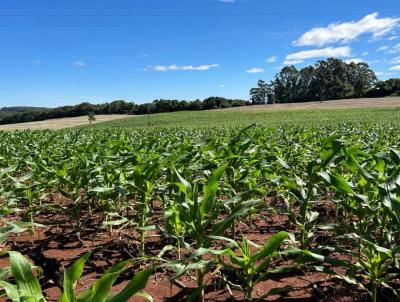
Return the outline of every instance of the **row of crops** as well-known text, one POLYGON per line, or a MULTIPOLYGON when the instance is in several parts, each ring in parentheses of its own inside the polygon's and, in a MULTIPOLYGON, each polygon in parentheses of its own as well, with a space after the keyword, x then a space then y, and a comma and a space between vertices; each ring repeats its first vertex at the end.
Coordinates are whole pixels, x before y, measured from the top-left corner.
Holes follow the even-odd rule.
MULTIPOLYGON (((150 301, 152 296, 142 291, 149 277, 157 271, 170 272, 170 283, 178 282, 182 276, 190 276, 197 283, 186 300, 205 301, 210 284, 217 284, 229 294, 248 301, 265 299, 269 296, 286 295, 293 289, 289 284, 261 293, 255 290, 260 283, 291 274, 322 273, 346 284, 349 290, 360 294, 353 299, 377 301, 399 301, 400 294, 400 125, 369 125, 345 123, 335 126, 308 128, 294 127, 271 129, 255 125, 243 129, 151 130, 153 131, 121 129, 24 132, 0 132, 0 209, 2 217, 0 234, 3 250, 8 250, 8 242, 17 233, 46 228, 46 220, 37 225, 37 219, 43 212, 67 215, 78 241, 88 222, 88 217, 98 216, 98 232, 111 234, 122 229, 129 230, 131 235, 123 240, 134 247, 135 255, 106 271, 93 286, 82 293, 77 294, 74 285, 84 271, 84 265, 90 254, 85 254, 64 273, 63 292, 58 301, 126 301, 135 293, 150 301), (109 291, 123 270, 135 271, 136 275, 119 294, 109 298, 109 291), (254 241, 248 238, 260 231, 260 222, 271 221, 277 215, 286 219, 283 224, 270 227, 254 241), (159 250, 148 249, 149 239, 157 234, 162 246, 159 250)), ((18 251, 14 244, 14 250, 2 255, 10 259, 10 267, 0 268, 0 290, 13 301, 45 301, 40 285, 40 262, 32 266, 18 251)))

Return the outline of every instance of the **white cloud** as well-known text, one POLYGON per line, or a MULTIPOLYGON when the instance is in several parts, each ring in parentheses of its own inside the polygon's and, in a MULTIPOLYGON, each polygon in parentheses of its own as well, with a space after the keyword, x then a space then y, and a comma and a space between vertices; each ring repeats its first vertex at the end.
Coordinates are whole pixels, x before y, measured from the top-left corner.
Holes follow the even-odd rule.
POLYGON ((390 41, 400 38, 399 37, 395 35, 390 37, 387 39, 390 41))
POLYGON ((303 60, 285 60, 284 63, 284 65, 295 65, 303 62, 303 60))
POLYGON ((302 62, 306 59, 314 58, 333 57, 350 57, 351 55, 351 48, 347 46, 342 46, 344 47, 336 47, 338 48, 329 47, 322 49, 317 49, 302 51, 290 54, 286 56, 284 64, 297 64, 302 62))
POLYGON ((215 68, 219 66, 219 64, 199 65, 198 66, 188 65, 179 66, 179 65, 172 64, 172 65, 167 66, 163 65, 149 66, 144 70, 146 70, 163 71, 161 72, 170 71, 176 71, 180 70, 187 71, 204 71, 209 70, 213 68, 215 68))
POLYGON ((400 52, 400 43, 396 45, 389 51, 389 53, 394 54, 400 52))
POLYGON ((379 51, 384 51, 389 49, 389 46, 385 45, 383 46, 382 46, 376 49, 376 51, 381 52, 379 51))
POLYGON ((220 2, 227 3, 234 3, 234 0, 219 0, 220 2))
POLYGON ((306 32, 298 39, 293 43, 298 46, 318 46, 320 47, 326 44, 341 42, 350 42, 363 34, 370 33, 375 39, 393 30, 400 22, 400 18, 378 18, 378 13, 376 12, 365 16, 365 17, 358 21, 354 21, 341 23, 333 23, 325 27, 320 27, 314 28, 306 32))
POLYGON ((362 56, 366 56, 370 53, 367 51, 366 51, 362 53, 362 56))
POLYGON ((260 73, 264 72, 264 69, 262 68, 256 67, 252 67, 254 68, 251 68, 245 71, 248 73, 260 73))
POLYGON ((397 66, 391 66, 393 67, 389 68, 389 70, 396 71, 400 71, 400 65, 395 65, 397 66))
POLYGON ((275 63, 277 61, 277 57, 276 56, 272 56, 267 59, 266 60, 267 63, 275 63))
POLYGON ((396 64, 400 64, 400 56, 396 57, 391 60, 391 63, 396 64))
POLYGON ((87 65, 86 62, 82 61, 77 61, 73 62, 73 65, 79 67, 85 67, 87 65))
POLYGON ((360 63, 365 62, 365 60, 358 58, 354 58, 350 59, 343 61, 348 64, 353 63, 357 64, 360 63))

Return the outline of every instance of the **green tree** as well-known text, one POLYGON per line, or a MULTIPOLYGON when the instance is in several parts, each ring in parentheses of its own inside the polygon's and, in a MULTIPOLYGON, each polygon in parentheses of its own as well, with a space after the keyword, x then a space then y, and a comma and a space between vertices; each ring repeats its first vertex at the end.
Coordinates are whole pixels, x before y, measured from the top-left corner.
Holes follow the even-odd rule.
POLYGON ((276 98, 278 102, 283 103, 289 103, 298 101, 299 97, 299 92, 300 74, 298 70, 293 66, 285 66, 280 72, 280 73, 276 75, 274 83, 275 88, 274 89, 276 98))
POLYGON ((295 66, 286 66, 276 75, 274 80, 267 84, 261 80, 261 88, 259 80, 259 87, 251 89, 252 103, 258 103, 266 89, 266 98, 269 103, 273 102, 285 103, 332 100, 335 99, 356 98, 368 95, 388 95, 389 91, 394 91, 388 88, 390 85, 383 85, 377 82, 376 76, 366 63, 347 63, 339 59, 333 58, 319 61, 313 66, 307 66, 298 71, 295 66), (374 87, 379 87, 379 89, 370 89, 374 87))
POLYGON ((89 112, 88 115, 88 120, 90 123, 90 124, 97 119, 96 118, 96 117, 94 113, 93 112, 89 112))
POLYGON ((253 105, 254 104, 265 104, 267 100, 267 84, 265 81, 261 80, 259 80, 256 88, 252 88, 250 91, 250 99, 253 105))

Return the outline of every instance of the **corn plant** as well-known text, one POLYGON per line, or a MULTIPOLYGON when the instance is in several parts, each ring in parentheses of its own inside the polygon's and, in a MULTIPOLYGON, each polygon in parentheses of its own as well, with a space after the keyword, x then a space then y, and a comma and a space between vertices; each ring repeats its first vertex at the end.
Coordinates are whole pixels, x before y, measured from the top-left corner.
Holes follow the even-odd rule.
MULTIPOLYGON (((137 273, 129 283, 118 293, 114 295, 110 295, 111 288, 116 281, 118 277, 133 260, 124 261, 110 268, 88 289, 79 294, 75 292, 75 284, 80 278, 83 272, 85 263, 91 254, 87 253, 76 261, 71 267, 65 270, 63 284, 63 292, 57 300, 57 302, 74 302, 78 301, 85 302, 120 302, 127 301, 133 296, 137 295, 149 301, 153 301, 150 295, 142 291, 146 285, 148 279, 153 272, 152 268, 137 273)), ((46 300, 39 283, 39 281, 32 270, 36 270, 40 272, 40 268, 34 267, 19 252, 9 251, 10 261, 10 268, 5 269, 0 274, 0 288, 2 288, 6 296, 14 302, 26 301, 33 302, 45 302, 46 300), (6 280, 7 273, 15 279, 15 284, 6 280)))
POLYGON ((177 189, 177 193, 175 197, 178 200, 180 219, 184 225, 183 243, 186 239, 190 239, 194 241, 192 245, 186 243, 185 247, 192 252, 186 264, 180 266, 175 278, 190 270, 196 270, 197 288, 196 292, 198 301, 204 301, 204 276, 213 263, 212 261, 207 261, 203 259, 204 252, 208 251, 212 243, 211 236, 221 236, 234 223, 235 219, 243 215, 251 209, 259 204, 259 200, 244 200, 249 194, 244 194, 233 200, 221 202, 217 200, 218 186, 218 182, 221 178, 227 166, 223 165, 213 171, 210 178, 206 182, 203 187, 202 197, 199 193, 197 184, 192 185, 184 179, 176 172, 179 180, 176 184, 177 189), (235 205, 224 219, 220 220, 219 217, 225 206, 234 203, 235 205))
POLYGON ((384 289, 389 289, 394 296, 398 298, 400 297, 400 291, 391 285, 392 281, 400 276, 400 245, 388 249, 377 245, 355 234, 348 234, 345 237, 358 243, 359 247, 359 252, 352 254, 356 260, 355 264, 349 262, 349 268, 347 273, 349 278, 344 279, 358 285, 367 290, 371 297, 371 302, 376 302, 379 296, 377 291, 384 289), (364 285, 366 281, 368 285, 364 285))
POLYGON ((133 171, 127 176, 127 189, 133 191, 133 195, 138 197, 137 203, 139 216, 138 226, 138 230, 140 234, 140 255, 145 256, 145 242, 146 232, 155 228, 154 225, 148 225, 148 221, 151 208, 150 207, 150 203, 154 195, 155 183, 159 175, 160 165, 158 161, 159 157, 156 155, 152 155, 145 159, 138 159, 139 163, 135 167, 133 171))
POLYGON ((72 203, 69 209, 76 223, 76 229, 79 239, 81 228, 81 222, 82 210, 87 204, 88 199, 85 190, 88 188, 89 182, 87 170, 87 164, 84 155, 80 155, 61 162, 57 164, 56 168, 50 172, 54 177, 54 185, 61 194, 72 201, 72 203))
MULTIPOLYGON (((270 268, 271 262, 279 256, 279 251, 284 242, 290 235, 286 232, 282 231, 272 236, 264 246, 257 245, 246 238, 243 238, 242 242, 239 243, 233 240, 222 237, 215 237, 215 239, 226 240, 231 244, 231 247, 226 249, 223 254, 218 256, 219 264, 226 270, 230 271, 235 274, 240 282, 240 284, 234 284, 228 280, 228 286, 241 290, 244 294, 244 299, 247 301, 253 301, 253 291, 255 286, 261 281, 265 280, 268 276, 288 271, 288 267, 276 267, 270 268), (224 257, 225 255, 229 256, 230 262, 226 261, 224 257), (251 246, 255 248, 255 252, 251 252, 251 246)), ((291 286, 284 286, 286 287, 273 289, 258 298, 260 300, 269 296, 278 294, 282 292, 290 290, 291 286)))
POLYGON ((32 222, 21 222, 19 221, 15 222, 7 221, 4 226, 0 227, 0 244, 4 243, 11 234, 19 234, 24 232, 28 230, 31 230, 35 228, 42 228, 45 226, 44 225, 32 222))

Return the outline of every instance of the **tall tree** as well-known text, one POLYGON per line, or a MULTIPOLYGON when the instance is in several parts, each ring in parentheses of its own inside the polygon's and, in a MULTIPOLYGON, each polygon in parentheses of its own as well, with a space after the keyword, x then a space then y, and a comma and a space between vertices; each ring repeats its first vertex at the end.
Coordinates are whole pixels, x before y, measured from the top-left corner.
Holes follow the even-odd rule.
POLYGON ((259 80, 256 88, 252 88, 250 91, 250 99, 253 105, 254 104, 265 104, 267 100, 267 84, 265 81, 261 80, 259 80))
POLYGON ((274 89, 277 102, 284 103, 289 103, 298 101, 299 95, 299 90, 300 74, 296 67, 292 65, 293 66, 286 66, 276 75, 274 83, 275 89, 274 89))
MULTIPOLYGON (((266 96, 269 103, 275 100, 280 103, 284 103, 331 100, 365 96, 368 91, 375 86, 377 79, 374 73, 366 63, 347 63, 339 59, 333 58, 319 61, 313 66, 308 66, 298 70, 293 66, 285 66, 275 77, 275 79, 268 84, 261 82, 266 89, 266 96)), ((251 90, 251 98, 254 103, 258 101, 262 90, 258 87, 251 90)), ((380 92, 375 91, 369 94, 379 94, 380 92)))

